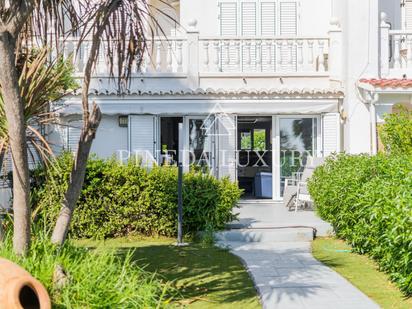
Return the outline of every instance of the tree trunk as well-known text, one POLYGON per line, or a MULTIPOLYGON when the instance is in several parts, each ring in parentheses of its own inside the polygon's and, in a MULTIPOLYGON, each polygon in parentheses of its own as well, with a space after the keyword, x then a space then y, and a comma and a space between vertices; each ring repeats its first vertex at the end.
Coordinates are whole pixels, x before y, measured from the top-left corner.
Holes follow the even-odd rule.
POLYGON ((67 191, 66 191, 61 210, 55 225, 51 239, 52 243, 59 245, 63 244, 66 238, 68 230, 70 226, 71 219, 83 186, 87 163, 88 158, 95 135, 95 133, 100 123, 101 118, 101 114, 100 110, 96 104, 94 104, 92 112, 89 117, 89 121, 88 126, 83 128, 82 131, 79 142, 75 160, 71 173, 67 191))
POLYGON ((26 138, 26 129, 24 117, 24 107, 22 99, 20 95, 18 80, 18 76, 15 65, 15 55, 14 53, 16 41, 9 32, 5 31, 0 33, 0 83, 2 87, 2 91, 10 141, 13 165, 13 200, 14 226, 13 247, 16 254, 25 254, 29 248, 30 242, 30 210, 29 197, 30 193, 29 172, 26 138))

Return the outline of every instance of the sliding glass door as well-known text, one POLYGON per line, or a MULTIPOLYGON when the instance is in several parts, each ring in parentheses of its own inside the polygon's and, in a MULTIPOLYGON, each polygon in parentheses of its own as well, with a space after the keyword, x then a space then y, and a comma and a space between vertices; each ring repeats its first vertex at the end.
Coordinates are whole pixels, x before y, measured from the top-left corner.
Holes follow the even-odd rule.
POLYGON ((319 155, 320 137, 320 119, 316 116, 276 116, 273 121, 277 134, 275 138, 276 149, 274 153, 276 163, 275 171, 276 179, 275 190, 278 199, 282 197, 286 180, 294 177, 296 173, 302 171, 309 156, 315 157, 319 155))
POLYGON ((205 117, 191 116, 186 118, 185 116, 187 132, 187 154, 186 152, 187 159, 186 161, 191 169, 195 169, 204 171, 214 173, 214 134, 215 126, 213 117, 205 117))

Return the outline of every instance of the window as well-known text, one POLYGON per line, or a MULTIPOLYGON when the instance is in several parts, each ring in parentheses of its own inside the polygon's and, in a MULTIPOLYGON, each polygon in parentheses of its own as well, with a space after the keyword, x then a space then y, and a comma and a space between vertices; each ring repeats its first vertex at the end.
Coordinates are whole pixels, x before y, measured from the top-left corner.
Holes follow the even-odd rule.
POLYGON ((240 133, 241 145, 241 150, 251 150, 252 148, 252 136, 250 131, 245 131, 240 133))
POLYGON ((266 130, 264 129, 254 129, 253 133, 254 147, 253 147, 255 151, 265 151, 267 150, 266 143, 266 130))
POLYGON ((267 37, 279 35, 298 35, 298 0, 223 0, 219 2, 220 10, 220 35, 225 36, 267 36, 267 37))

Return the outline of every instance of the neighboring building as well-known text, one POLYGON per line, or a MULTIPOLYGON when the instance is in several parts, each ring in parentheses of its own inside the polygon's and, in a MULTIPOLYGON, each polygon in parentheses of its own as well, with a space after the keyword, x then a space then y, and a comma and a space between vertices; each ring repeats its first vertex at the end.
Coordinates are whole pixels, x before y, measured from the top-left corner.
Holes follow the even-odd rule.
MULTIPOLYGON (((203 163, 217 177, 228 176, 235 180, 251 195, 255 195, 254 182, 258 173, 272 180, 272 199, 281 199, 284 180, 300 168, 299 158, 307 156, 327 156, 334 152, 365 153, 376 153, 376 121, 395 103, 411 103, 412 86, 406 81, 394 80, 390 90, 373 80, 386 78, 412 78, 412 0, 183 0, 170 2, 170 7, 158 1, 151 1, 179 22, 174 23, 159 16, 163 30, 168 38, 158 36, 150 44, 151 53, 146 56, 142 68, 133 74, 131 83, 123 93, 118 93, 116 86, 109 78, 103 50, 91 88, 91 100, 99 104, 104 115, 91 151, 102 157, 124 156, 126 152, 148 152, 159 164, 165 161, 182 162, 187 170, 192 163, 203 163), (380 11, 386 11, 387 15, 380 16, 380 11)), ((63 125, 50 129, 49 139, 65 148, 75 149, 80 132, 81 103, 79 94, 67 98, 55 105, 63 125)), ((85 42, 76 61, 77 73, 81 78, 88 42, 85 42)), ((68 52, 74 48, 67 43, 68 52)))

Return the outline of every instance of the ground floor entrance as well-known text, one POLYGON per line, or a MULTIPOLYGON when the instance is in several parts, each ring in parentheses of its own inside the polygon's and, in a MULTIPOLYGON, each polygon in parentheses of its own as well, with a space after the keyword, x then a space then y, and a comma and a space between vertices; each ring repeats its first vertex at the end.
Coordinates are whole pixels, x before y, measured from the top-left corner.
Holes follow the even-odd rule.
POLYGON ((265 117, 259 116, 237 116, 237 152, 238 156, 237 177, 240 186, 245 192, 245 197, 257 199, 281 199, 286 179, 295 177, 296 173, 301 172, 306 161, 309 156, 313 157, 322 156, 321 140, 321 116, 286 116, 265 117))
POLYGON ((219 177, 229 177, 234 181, 238 181, 240 187, 244 190, 246 198, 255 199, 266 199, 281 200, 286 180, 296 176, 296 173, 301 172, 308 157, 321 157, 340 150, 340 130, 339 113, 330 113, 314 115, 239 115, 220 113, 205 115, 178 115, 174 116, 150 115, 129 115, 129 151, 144 151, 149 153, 154 163, 175 165, 181 163, 186 171, 194 169, 219 177))

